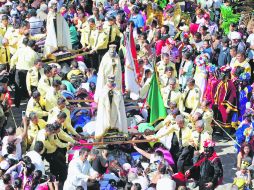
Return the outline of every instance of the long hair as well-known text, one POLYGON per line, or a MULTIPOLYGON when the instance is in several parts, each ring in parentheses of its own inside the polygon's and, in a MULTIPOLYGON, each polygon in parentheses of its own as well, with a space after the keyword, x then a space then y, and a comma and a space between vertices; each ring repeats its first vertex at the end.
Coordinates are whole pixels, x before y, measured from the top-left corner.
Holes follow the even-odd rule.
POLYGON ((249 144, 245 142, 244 142, 241 147, 240 150, 241 154, 244 155, 245 153, 244 154, 244 149, 245 147, 249 147, 250 151, 248 155, 246 155, 252 158, 253 156, 253 154, 250 144, 249 144))

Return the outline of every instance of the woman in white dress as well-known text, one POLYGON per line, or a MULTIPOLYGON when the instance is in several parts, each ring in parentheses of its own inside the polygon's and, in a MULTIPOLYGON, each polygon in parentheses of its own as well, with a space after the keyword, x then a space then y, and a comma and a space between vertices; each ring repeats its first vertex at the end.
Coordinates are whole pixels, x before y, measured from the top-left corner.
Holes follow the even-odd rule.
POLYGON ((201 92, 200 101, 202 101, 204 93, 206 88, 207 82, 207 76, 206 65, 208 64, 208 60, 204 54, 198 55, 195 59, 194 63, 196 64, 196 68, 194 76, 195 82, 196 85, 200 88, 201 92))

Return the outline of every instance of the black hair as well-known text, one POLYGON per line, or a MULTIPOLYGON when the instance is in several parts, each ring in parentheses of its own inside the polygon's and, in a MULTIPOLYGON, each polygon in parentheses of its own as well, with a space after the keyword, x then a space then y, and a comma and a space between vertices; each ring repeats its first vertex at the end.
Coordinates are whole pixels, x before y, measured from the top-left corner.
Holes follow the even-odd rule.
POLYGON ((29 39, 25 37, 22 42, 26 47, 29 41, 29 39))
POLYGON ((31 48, 35 46, 36 43, 35 40, 29 40, 27 44, 27 46, 31 47, 31 48))
POLYGON ((142 188, 140 184, 138 183, 136 183, 132 185, 133 189, 134 190, 142 190, 142 188))
POLYGON ((197 32, 194 36, 199 39, 201 39, 202 36, 200 32, 197 32))
POLYGON ((58 105, 60 105, 66 102, 65 98, 61 97, 59 99, 58 97, 57 104, 58 105))
POLYGON ((42 62, 42 59, 39 58, 35 60, 37 61, 34 62, 35 65, 42 62))
POLYGON ((168 34, 169 32, 169 26, 165 25, 161 26, 164 28, 165 28, 166 33, 168 34))
POLYGON ((35 99, 41 96, 40 92, 36 90, 36 92, 35 90, 32 94, 32 97, 35 99))
POLYGON ((7 153, 10 154, 12 154, 15 150, 16 152, 16 144, 15 146, 14 142, 9 142, 7 145, 7 153))
POLYGON ((83 147, 79 150, 79 154, 80 156, 85 154, 86 152, 89 153, 91 151, 87 148, 83 147))
POLYGON ((42 177, 42 172, 40 170, 36 170, 35 172, 34 170, 32 182, 31 189, 35 189, 36 188, 39 183, 40 185, 40 180, 42 177))
POLYGON ((161 163, 158 168, 158 172, 160 172, 162 174, 166 174, 167 172, 167 166, 166 165, 161 163))
POLYGON ((55 87, 60 86, 61 85, 61 81, 57 79, 55 81, 54 79, 52 86, 55 87))
POLYGON ((124 190, 131 190, 132 184, 131 182, 127 182, 125 186, 124 190))
POLYGON ((34 147, 34 152, 35 150, 38 154, 39 153, 43 150, 44 146, 43 142, 41 141, 36 141, 34 147))
POLYGON ((55 131, 56 131, 60 129, 61 128, 61 124, 57 122, 53 123, 54 132, 55 131))
POLYGON ((14 184, 14 188, 22 188, 22 179, 19 177, 15 179, 14 184))
POLYGON ((4 174, 2 178, 4 184, 6 185, 10 183, 11 179, 11 175, 9 174, 4 174))
POLYGON ((27 173, 26 171, 26 176, 30 176, 34 171, 35 169, 35 165, 33 163, 29 163, 27 164, 26 165, 26 169, 27 173))
POLYGON ((52 70, 52 66, 49 65, 45 65, 44 70, 44 74, 49 74, 51 71, 52 70))
POLYGON ((55 130, 54 125, 52 124, 47 124, 46 127, 46 131, 53 133, 55 130))
POLYGON ((67 118, 67 114, 65 112, 61 111, 60 111, 57 116, 58 119, 66 119, 67 118))
POLYGON ((28 156, 24 156, 22 159, 22 160, 25 164, 29 164, 33 162, 32 161, 30 157, 28 156))

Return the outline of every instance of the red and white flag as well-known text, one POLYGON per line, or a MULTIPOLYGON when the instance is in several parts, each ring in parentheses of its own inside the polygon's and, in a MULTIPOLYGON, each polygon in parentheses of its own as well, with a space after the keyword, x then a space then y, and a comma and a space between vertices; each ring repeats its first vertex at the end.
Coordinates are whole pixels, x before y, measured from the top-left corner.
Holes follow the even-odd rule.
POLYGON ((125 46, 126 50, 125 61, 125 89, 130 92, 130 95, 132 99, 138 99, 139 97, 140 85, 138 84, 138 80, 137 76, 136 67, 134 59, 132 52, 133 52, 133 48, 135 48, 134 40, 132 43, 131 37, 132 33, 130 33, 130 36, 125 38, 125 46))

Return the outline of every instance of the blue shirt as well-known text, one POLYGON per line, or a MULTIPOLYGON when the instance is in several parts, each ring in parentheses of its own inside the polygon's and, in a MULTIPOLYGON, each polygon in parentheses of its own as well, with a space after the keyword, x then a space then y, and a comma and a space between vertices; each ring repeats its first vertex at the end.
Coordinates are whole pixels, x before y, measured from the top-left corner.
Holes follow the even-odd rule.
POLYGON ((211 47, 205 49, 204 48, 203 53, 208 53, 210 57, 211 60, 212 56, 212 51, 211 47))
POLYGON ((97 82, 97 75, 94 75, 90 77, 87 82, 89 83, 93 82, 95 85, 97 82))
POLYGON ((145 23, 143 18, 141 14, 138 14, 130 17, 130 21, 133 21, 135 25, 136 28, 139 28, 144 27, 145 23))

